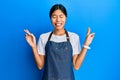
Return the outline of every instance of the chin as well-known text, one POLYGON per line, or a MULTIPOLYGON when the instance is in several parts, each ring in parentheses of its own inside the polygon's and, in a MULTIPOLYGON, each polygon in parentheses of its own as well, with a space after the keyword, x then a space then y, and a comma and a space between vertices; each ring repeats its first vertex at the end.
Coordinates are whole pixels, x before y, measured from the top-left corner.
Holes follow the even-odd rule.
POLYGON ((55 29, 58 30, 64 29, 64 27, 63 26, 57 27, 55 25, 55 29))

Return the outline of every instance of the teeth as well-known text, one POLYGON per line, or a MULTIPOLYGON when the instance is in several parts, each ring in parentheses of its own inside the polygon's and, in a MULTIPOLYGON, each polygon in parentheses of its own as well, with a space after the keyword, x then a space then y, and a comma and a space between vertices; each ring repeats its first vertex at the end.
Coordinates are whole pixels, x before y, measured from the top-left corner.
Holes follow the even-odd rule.
POLYGON ((56 28, 57 27, 61 27, 62 25, 62 23, 55 23, 56 28))
POLYGON ((55 25, 59 26, 62 24, 59 23, 55 25))

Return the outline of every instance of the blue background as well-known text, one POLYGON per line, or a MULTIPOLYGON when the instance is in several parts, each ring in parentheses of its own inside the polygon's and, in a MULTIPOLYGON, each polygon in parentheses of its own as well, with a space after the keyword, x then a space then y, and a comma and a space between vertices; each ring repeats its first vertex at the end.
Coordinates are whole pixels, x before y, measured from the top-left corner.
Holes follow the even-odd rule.
POLYGON ((81 43, 81 47, 84 42, 88 26, 92 27, 91 28, 91 31, 96 33, 92 44, 90 45, 92 49, 88 51, 81 67, 78 71, 74 71, 76 80, 120 80, 120 58, 119 60, 120 54, 120 35, 120 0, 0 0, 0 80, 41 80, 42 70, 41 71, 37 69, 33 56, 32 51, 30 47, 24 38, 25 34, 23 30, 27 28, 28 29, 36 36, 38 42, 39 35, 45 32, 51 31, 53 28, 50 21, 49 16, 49 11, 52 5, 59 3, 63 4, 66 8, 68 13, 68 16, 67 21, 65 26, 67 30, 77 33, 80 37, 81 43))

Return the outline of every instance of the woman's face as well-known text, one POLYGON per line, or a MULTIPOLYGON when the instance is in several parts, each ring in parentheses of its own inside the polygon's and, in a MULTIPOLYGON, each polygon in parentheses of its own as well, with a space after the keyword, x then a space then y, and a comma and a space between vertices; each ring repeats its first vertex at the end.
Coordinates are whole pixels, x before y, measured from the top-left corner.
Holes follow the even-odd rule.
POLYGON ((53 25, 55 29, 60 30, 60 29, 64 29, 64 26, 66 21, 66 17, 63 12, 59 9, 57 10, 52 13, 51 20, 53 25))

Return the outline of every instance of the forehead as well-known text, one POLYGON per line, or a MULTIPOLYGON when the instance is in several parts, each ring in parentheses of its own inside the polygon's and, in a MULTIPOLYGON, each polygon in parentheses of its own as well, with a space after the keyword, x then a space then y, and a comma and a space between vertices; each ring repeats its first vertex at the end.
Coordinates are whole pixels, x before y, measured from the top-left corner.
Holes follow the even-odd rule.
POLYGON ((52 14, 53 15, 59 15, 63 14, 64 16, 64 13, 59 9, 55 10, 52 14))

